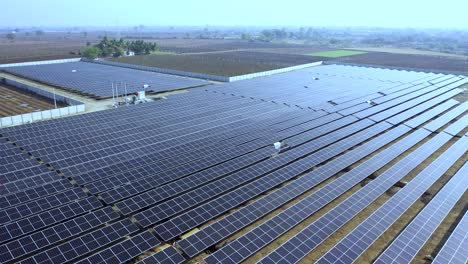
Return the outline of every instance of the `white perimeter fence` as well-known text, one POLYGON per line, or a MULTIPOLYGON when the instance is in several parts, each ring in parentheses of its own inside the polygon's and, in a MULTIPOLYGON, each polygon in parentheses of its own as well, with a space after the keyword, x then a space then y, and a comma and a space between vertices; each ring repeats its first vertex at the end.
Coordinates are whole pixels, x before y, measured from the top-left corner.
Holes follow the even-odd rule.
POLYGON ((6 79, 2 79, 3 83, 16 87, 20 89, 35 93, 42 96, 53 99, 55 95, 55 100, 65 103, 70 105, 70 106, 54 109, 34 112, 18 115, 0 118, 0 127, 10 126, 15 125, 23 124, 46 119, 61 117, 82 112, 85 112, 85 105, 83 102, 55 94, 51 92, 47 91, 28 85, 12 80, 6 79))

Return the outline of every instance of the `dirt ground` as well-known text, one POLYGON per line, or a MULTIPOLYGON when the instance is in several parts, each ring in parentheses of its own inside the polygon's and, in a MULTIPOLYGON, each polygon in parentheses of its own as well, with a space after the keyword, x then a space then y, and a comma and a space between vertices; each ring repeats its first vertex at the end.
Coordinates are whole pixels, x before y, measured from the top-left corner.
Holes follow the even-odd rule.
POLYGON ((139 56, 118 58, 109 60, 133 64, 172 69, 184 71, 195 72, 225 76, 234 76, 277 69, 296 65, 309 63, 318 61, 315 57, 291 54, 277 54, 270 52, 238 51, 230 51, 228 52, 214 52, 190 54, 169 55, 165 54, 161 55, 145 55, 139 56))
POLYGON ((463 55, 446 53, 430 51, 406 48, 398 48, 378 47, 358 47, 352 49, 359 50, 373 52, 382 52, 398 54, 402 54, 423 55, 434 56, 445 57, 463 59, 468 59, 468 56, 463 55))
POLYGON ((370 52, 370 53, 334 59, 336 61, 350 63, 368 64, 386 66, 395 67, 416 68, 430 70, 465 72, 468 73, 468 59, 450 58, 443 56, 432 56, 408 54, 396 54, 384 52, 370 52))

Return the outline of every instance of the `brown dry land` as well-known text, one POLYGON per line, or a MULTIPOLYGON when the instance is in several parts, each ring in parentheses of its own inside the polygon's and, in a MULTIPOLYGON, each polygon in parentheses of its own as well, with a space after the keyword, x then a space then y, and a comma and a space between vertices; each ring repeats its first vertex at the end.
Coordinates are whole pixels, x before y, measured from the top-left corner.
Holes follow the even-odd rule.
POLYGON ((98 42, 98 35, 103 33, 97 32, 91 32, 85 36, 84 34, 80 33, 50 32, 45 32, 44 35, 36 36, 34 32, 28 32, 29 36, 26 36, 26 32, 18 32, 15 41, 8 41, 3 35, 0 35, 0 64, 33 61, 72 58, 81 57, 78 53, 86 48, 86 43, 89 42, 94 44, 98 42))
POLYGON ((401 48, 379 47, 365 47, 363 48, 353 48, 353 50, 358 50, 372 52, 382 52, 398 54, 402 54, 423 55, 434 56, 445 57, 463 59, 468 59, 468 56, 457 54, 444 53, 440 52, 422 50, 407 48, 401 48))
POLYGON ((337 61, 349 63, 368 64, 385 66, 396 67, 416 68, 430 70, 465 72, 468 73, 468 59, 451 58, 444 56, 412 55, 414 54, 396 54, 384 52, 374 52, 370 53, 353 56, 338 58, 334 60, 337 61))
MULTIPOLYGON (((9 86, 0 83, 0 117, 12 116, 22 114, 38 111, 46 110, 54 108, 54 104, 53 100, 31 93, 9 86)), ((57 107, 62 107, 66 105, 57 101, 57 107)))
POLYGON ((233 52, 213 53, 190 55, 169 55, 165 54, 161 55, 148 55, 129 57, 125 57, 109 60, 127 63, 155 67, 166 68, 184 71, 195 72, 225 76, 233 76, 245 74, 265 71, 313 62, 317 60, 307 56, 288 54, 275 54, 264 52, 240 51, 233 52))
MULTIPOLYGON (((468 58, 465 56, 409 49, 381 48, 362 48, 370 53, 338 58, 313 57, 304 55, 316 52, 334 50, 330 48, 296 44, 280 43, 253 42, 240 40, 208 39, 152 39, 147 41, 157 42, 160 46, 162 51, 176 53, 120 58, 115 60, 127 63, 180 70, 227 76, 232 76, 269 70, 312 62, 331 60, 342 62, 397 67, 415 68, 444 71, 468 72, 468 58)), ((18 37, 13 43, 5 39, 0 40, 0 63, 6 63, 79 57, 78 52, 86 48, 86 42, 95 43, 99 41, 99 33, 95 32, 85 37, 78 33, 48 33, 43 36, 18 37)))

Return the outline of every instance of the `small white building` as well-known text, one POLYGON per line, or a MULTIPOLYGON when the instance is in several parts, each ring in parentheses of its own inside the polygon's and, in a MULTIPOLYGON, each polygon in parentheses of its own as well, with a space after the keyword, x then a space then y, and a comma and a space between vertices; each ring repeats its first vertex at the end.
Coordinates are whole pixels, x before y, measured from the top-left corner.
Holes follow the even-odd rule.
POLYGON ((135 52, 134 52, 130 50, 126 50, 125 52, 125 56, 135 56, 135 52))

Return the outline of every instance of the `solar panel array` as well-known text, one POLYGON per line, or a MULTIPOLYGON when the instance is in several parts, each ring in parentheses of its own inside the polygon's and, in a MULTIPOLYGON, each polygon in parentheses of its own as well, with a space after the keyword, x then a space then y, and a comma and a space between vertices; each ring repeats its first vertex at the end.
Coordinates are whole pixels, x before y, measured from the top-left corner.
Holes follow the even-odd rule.
POLYGON ((455 229, 450 236, 448 240, 441 249, 436 256, 433 263, 437 264, 444 263, 449 263, 460 264, 468 262, 468 252, 466 249, 468 245, 468 213, 465 214, 455 229))
POLYGON ((67 89, 90 96, 105 97, 113 97, 112 83, 114 83, 114 88, 119 95, 124 95, 126 82, 126 92, 129 94, 144 90, 155 92, 161 92, 193 87, 210 84, 206 81, 178 76, 151 72, 100 64, 78 61, 80 62, 72 62, 52 64, 12 67, 2 68, 3 71, 52 85, 67 89), (151 87, 144 89, 143 87, 146 84, 151 87))
POLYGON ((430 236, 440 224, 463 194, 468 189, 468 163, 466 163, 457 173, 442 189, 434 198, 405 229, 379 257, 375 263, 409 263, 414 257, 430 236))
POLYGON ((390 199, 357 227, 349 234, 323 256, 319 261, 326 263, 346 262, 353 261, 358 258, 363 251, 367 248, 392 224, 444 173, 468 150, 468 138, 463 137, 427 167, 410 182, 399 192, 390 199))
MULTIPOLYGON (((467 105, 451 98, 462 92, 458 87, 468 81, 460 76, 396 71, 334 65, 318 67, 271 77, 246 81, 242 85, 212 86, 209 90, 199 89, 150 103, 8 128, 0 129, 0 263, 180 263, 203 260, 209 263, 235 263, 261 256, 264 263, 300 261, 364 210, 391 187, 439 151, 445 151, 379 209, 378 228, 383 214, 389 227, 411 204, 447 171, 466 159, 467 137, 458 137, 465 134, 467 105), (306 227, 300 225, 358 186, 349 196, 306 227), (315 89, 297 86, 311 76, 319 76, 322 87, 315 89), (294 230, 286 242, 266 254, 261 253, 273 242, 294 230), (280 151, 274 150, 273 143, 280 141, 288 146, 280 151), (281 91, 289 81, 289 96, 281 91), (276 82, 270 93, 265 93, 268 85, 276 82), (359 185, 368 178, 376 178, 363 186, 359 185), (294 106, 297 101, 302 95, 302 105, 294 106)), ((441 220, 459 199, 463 189, 465 165, 414 220, 414 224, 430 218, 441 220)), ((359 227, 320 259, 333 262, 335 257, 343 260, 356 259, 375 239, 367 240, 359 227)), ((375 218, 371 215, 362 225, 373 234, 382 233, 385 229, 372 230, 375 218)), ((427 236, 438 229, 439 223, 431 221, 431 225, 420 231, 427 236)), ((408 236, 403 232, 394 243, 404 238, 423 243, 413 231, 408 236)), ((452 247, 463 242, 458 231, 447 243, 452 247)), ((382 247, 382 259, 391 251, 392 245, 386 250, 382 247)), ((459 258, 463 259, 463 250, 452 250, 459 258)))
POLYGON ((367 108, 372 106, 365 102, 385 98, 383 97, 400 96, 398 92, 406 93, 439 83, 449 79, 453 81, 461 79, 457 76, 428 73, 371 68, 336 65, 322 65, 324 66, 307 68, 283 74, 275 75, 264 78, 258 78, 214 86, 206 87, 207 90, 217 93, 242 96, 262 101, 268 101, 302 108, 321 109, 329 112, 344 111, 348 108, 352 108, 352 113, 356 112, 357 108, 367 108))

